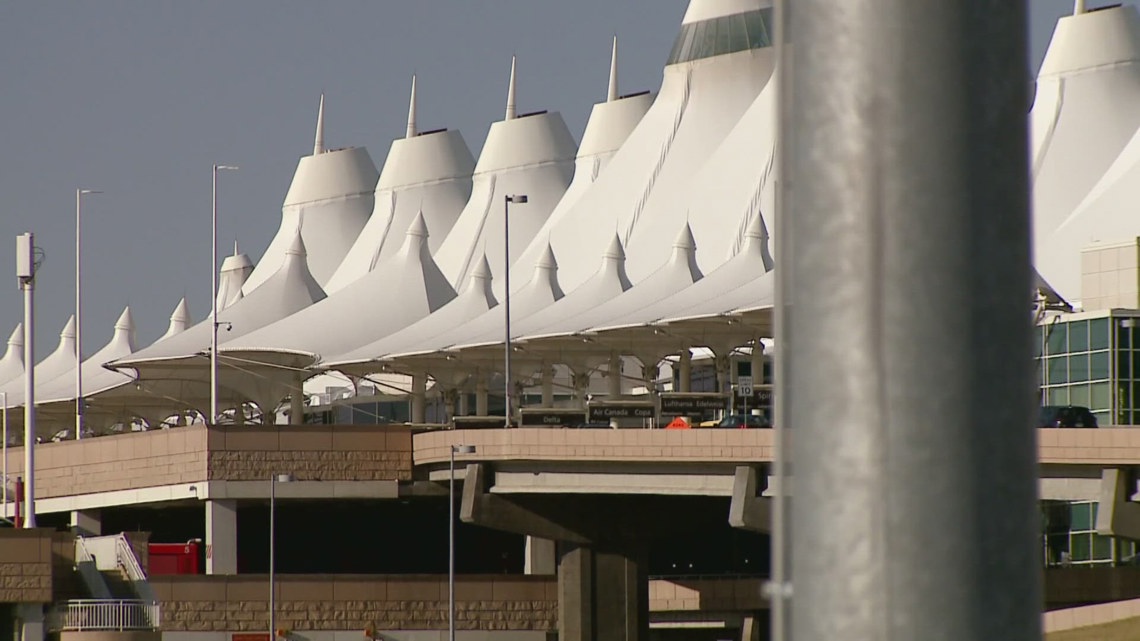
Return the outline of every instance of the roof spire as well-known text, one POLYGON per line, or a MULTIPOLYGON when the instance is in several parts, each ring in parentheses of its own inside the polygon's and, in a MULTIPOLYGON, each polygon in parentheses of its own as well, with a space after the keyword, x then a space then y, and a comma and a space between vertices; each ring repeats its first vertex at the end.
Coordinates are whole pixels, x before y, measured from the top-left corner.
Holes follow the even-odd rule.
POLYGON ((416 75, 413 73, 409 103, 406 138, 412 138, 417 135, 416 120, 417 101, 416 86, 416 75))
POLYGON ((515 119, 517 114, 516 105, 516 57, 512 55, 512 60, 506 105, 505 120, 511 120, 515 119))
POLYGON ((1086 4, 1085 0, 1075 0, 1073 14, 1078 15, 1086 13, 1086 4))
POLYGON ((236 238, 234 241, 234 250, 233 255, 238 257, 239 253, 239 248, 238 241, 236 238))
POLYGON ((317 155, 325 152, 324 137, 324 94, 322 93, 320 97, 314 145, 313 155, 317 155))
POLYGON ((615 35, 613 40, 608 90, 607 101, 612 102, 618 99, 619 95, 618 90, 617 44, 617 36, 615 35))

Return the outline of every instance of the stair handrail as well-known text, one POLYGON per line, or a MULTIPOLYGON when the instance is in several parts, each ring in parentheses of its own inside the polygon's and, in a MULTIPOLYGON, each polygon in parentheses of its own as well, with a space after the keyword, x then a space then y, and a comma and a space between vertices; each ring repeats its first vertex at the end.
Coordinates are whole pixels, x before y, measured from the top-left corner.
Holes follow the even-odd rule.
POLYGON ((109 599, 112 595, 103 577, 97 569, 95 559, 86 547, 83 536, 75 536, 75 568, 91 595, 98 599, 109 599))
POLYGON ((116 560, 125 573, 137 595, 145 601, 152 603, 158 601, 151 587, 134 551, 126 537, 122 532, 115 536, 116 560))

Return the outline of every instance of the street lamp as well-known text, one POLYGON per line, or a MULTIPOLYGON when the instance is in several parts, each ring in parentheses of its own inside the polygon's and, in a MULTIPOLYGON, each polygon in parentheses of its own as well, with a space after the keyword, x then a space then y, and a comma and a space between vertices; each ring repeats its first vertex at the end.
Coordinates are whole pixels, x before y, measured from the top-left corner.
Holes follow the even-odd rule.
POLYGON ((217 176, 219 170, 238 170, 237 166, 213 164, 212 185, 212 252, 211 275, 212 288, 211 295, 211 324, 212 328, 211 337, 210 366, 210 417, 208 423, 213 425, 217 420, 218 415, 217 386, 217 339, 219 325, 218 321, 217 296, 218 292, 217 237, 217 176))
POLYGON ((275 626, 275 511, 276 507, 275 488, 277 483, 285 483, 293 481, 295 477, 290 473, 274 474, 270 476, 270 508, 269 531, 269 604, 268 608, 269 616, 269 637, 271 641, 275 641, 277 637, 275 626))
POLYGON ((35 475, 34 458, 36 425, 35 398, 34 305, 35 275, 42 261, 43 255, 34 245, 34 233, 28 232, 17 237, 17 264, 16 275, 24 293, 24 392, 25 396, 24 439, 24 498, 27 515, 23 523, 26 529, 36 528, 34 495, 35 475))
POLYGON ((512 397, 511 364, 510 299, 510 282, 509 275, 510 263, 509 240, 509 204, 526 204, 529 196, 525 195, 504 195, 504 287, 505 341, 505 359, 504 370, 505 380, 504 384, 505 392, 505 418, 504 427, 510 428, 511 424, 512 397))
POLYGON ((83 412, 84 408, 82 366, 82 301, 81 294, 82 290, 81 271, 81 204, 83 195, 104 193, 100 191, 86 189, 77 189, 76 194, 75 263, 76 261, 75 284, 76 355, 76 410, 75 421, 76 439, 82 438, 84 423, 83 412))
POLYGON ((8 401, 8 397, 7 392, 0 391, 1 403, 0 410, 2 414, 3 448, 2 455, 3 460, 2 467, 3 483, 1 487, 3 492, 2 499, 2 511, 0 511, 0 518, 7 519, 7 505, 8 501, 7 497, 8 487, 8 413, 7 409, 8 401))
POLYGON ((476 447, 471 445, 450 445, 449 483, 449 563, 448 586, 448 603, 449 641, 455 641, 455 511, 454 500, 455 454, 472 454, 476 453, 476 447))

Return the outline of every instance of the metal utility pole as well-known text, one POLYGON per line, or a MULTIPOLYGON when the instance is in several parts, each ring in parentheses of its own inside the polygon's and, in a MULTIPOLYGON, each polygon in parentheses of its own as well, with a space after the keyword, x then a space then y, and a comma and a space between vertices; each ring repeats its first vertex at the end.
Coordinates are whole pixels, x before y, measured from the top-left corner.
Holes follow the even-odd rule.
POLYGON ((82 364, 83 355, 82 348, 82 336, 83 332, 82 315, 82 272, 81 249, 81 204, 83 195, 98 194, 103 192, 87 189, 76 189, 75 268, 75 310, 76 332, 76 359, 77 365, 75 374, 76 404, 75 427, 75 439, 81 439, 83 435, 84 423, 84 406, 82 364))
POLYGON ((454 500, 455 488, 455 457, 456 453, 468 455, 476 453, 476 447, 467 445, 450 445, 449 477, 449 548, 448 593, 448 624, 449 628, 448 641, 455 641, 456 632, 455 621, 456 616, 455 593, 455 504, 454 500))
POLYGON ((797 641, 852 639, 947 641, 965 639, 1040 640, 1042 595, 1037 512, 1031 335, 1025 300, 1031 291, 1027 115, 1026 0, 795 0, 788 39, 795 51, 785 101, 785 145, 782 231, 792 244, 781 248, 785 313, 781 337, 788 354, 782 419, 790 430, 793 472, 791 633, 797 641))
MULTIPOLYGON (((504 195, 504 331, 505 335, 504 370, 505 417, 504 428, 510 428, 512 415, 512 391, 511 368, 512 349, 510 324, 511 320, 510 307, 510 280, 509 275, 510 263, 509 240, 509 204, 524 204, 528 202, 528 195, 504 195)), ((512 64, 512 79, 513 77, 513 62, 512 64)))
POLYGON ((210 416, 207 424, 214 425, 218 419, 218 401, 217 397, 218 387, 217 377, 218 373, 217 342, 219 324, 217 299, 218 295, 217 230, 217 178, 219 170, 238 170, 237 166, 214 164, 212 174, 212 226, 211 243, 212 253, 211 276, 211 323, 212 327, 210 357, 210 416))
POLYGON ((36 528, 34 495, 35 475, 34 461, 35 441, 35 364, 34 341, 34 286, 35 274, 39 266, 36 256, 33 233, 28 232, 17 237, 17 257, 16 274, 24 293, 24 381, 25 403, 24 458, 24 498, 26 515, 23 520, 24 528, 36 528))

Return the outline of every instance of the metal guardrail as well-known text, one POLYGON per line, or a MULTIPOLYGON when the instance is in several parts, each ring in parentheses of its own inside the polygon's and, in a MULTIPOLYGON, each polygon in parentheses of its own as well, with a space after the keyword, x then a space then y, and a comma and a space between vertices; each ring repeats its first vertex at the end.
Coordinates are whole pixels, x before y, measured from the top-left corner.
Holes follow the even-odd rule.
POLYGON ((49 627, 51 631, 116 631, 139 630, 158 630, 161 619, 160 605, 139 600, 109 600, 83 599, 66 601, 57 605, 52 609, 49 619, 49 627))

